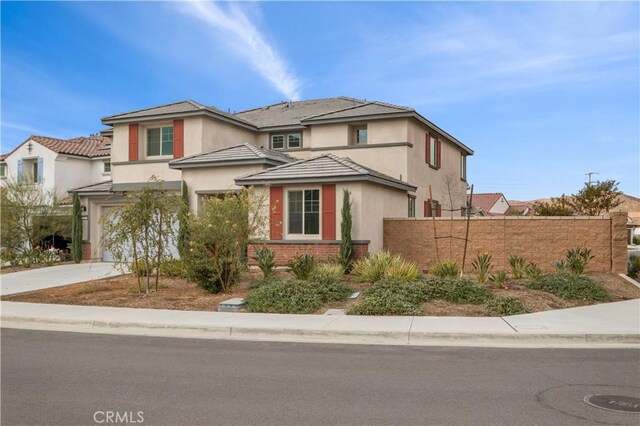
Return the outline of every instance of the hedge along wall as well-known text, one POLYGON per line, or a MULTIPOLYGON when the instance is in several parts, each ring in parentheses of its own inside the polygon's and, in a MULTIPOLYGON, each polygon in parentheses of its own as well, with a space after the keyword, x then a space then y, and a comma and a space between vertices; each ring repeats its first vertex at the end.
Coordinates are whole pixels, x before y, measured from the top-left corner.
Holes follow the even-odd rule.
MULTIPOLYGON (((627 266, 626 227, 627 215, 624 211, 606 216, 588 217, 523 217, 511 216, 470 218, 469 227, 469 238, 464 272, 471 272, 471 263, 478 253, 486 252, 492 255, 493 271, 510 270, 508 259, 511 254, 525 255, 527 262, 534 262, 545 271, 552 271, 556 260, 564 259, 567 250, 579 245, 590 249, 595 257, 587 266, 587 272, 602 272, 625 273, 627 266)), ((384 219, 384 248, 418 263, 424 270, 428 270, 437 260, 435 247, 433 219, 428 218, 420 219, 409 218, 405 219, 384 219)), ((452 258, 461 266, 463 254, 466 218, 435 218, 436 236, 441 237, 451 235, 457 238, 439 238, 437 242, 440 261, 452 258)))

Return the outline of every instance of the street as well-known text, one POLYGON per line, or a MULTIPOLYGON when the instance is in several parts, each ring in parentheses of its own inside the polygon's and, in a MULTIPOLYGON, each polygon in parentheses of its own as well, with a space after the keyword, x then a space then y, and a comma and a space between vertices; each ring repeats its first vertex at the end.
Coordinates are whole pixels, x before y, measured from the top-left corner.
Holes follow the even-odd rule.
POLYGON ((600 393, 640 397, 640 352, 635 349, 530 349, 379 346, 252 342, 125 336, 5 329, 1 336, 1 369, 2 425, 41 424, 59 425, 124 423, 129 424, 450 424, 639 424, 640 415, 607 411, 589 406, 582 401, 586 395, 600 393))

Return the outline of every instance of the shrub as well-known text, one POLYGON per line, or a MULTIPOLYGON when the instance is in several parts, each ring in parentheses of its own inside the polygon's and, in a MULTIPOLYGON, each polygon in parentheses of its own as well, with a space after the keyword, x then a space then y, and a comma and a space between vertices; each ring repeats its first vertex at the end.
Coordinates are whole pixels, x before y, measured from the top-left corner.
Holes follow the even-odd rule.
POLYGON ((512 274, 514 279, 519 279, 523 278, 525 269, 526 261, 525 257, 513 254, 509 257, 508 261, 511 267, 512 274))
POLYGON ((316 259, 313 254, 309 253, 303 253, 305 254, 300 254, 294 257, 287 262, 287 265, 296 278, 300 280, 304 280, 308 278, 311 274, 315 268, 317 263, 316 259))
POLYGON ((479 286, 474 282, 468 279, 459 278, 455 279, 443 279, 440 288, 432 288, 433 293, 430 294, 434 299, 439 298, 453 303, 464 304, 482 304, 493 298, 493 294, 488 289, 479 286))
POLYGON ((263 278, 268 278, 272 273, 275 266, 275 252, 270 248, 265 246, 256 249, 256 252, 253 258, 256 262, 263 274, 263 278))
POLYGON ((555 272, 538 278, 531 281, 528 285, 529 288, 545 291, 556 295, 565 299, 576 299, 590 301, 610 301, 611 299, 605 289, 595 283, 589 277, 562 272, 555 272))
POLYGON ((568 265, 566 260, 559 260, 555 262, 554 265, 556 272, 564 272, 568 270, 568 265))
POLYGON ((496 273, 497 274, 492 274, 489 276, 489 280, 498 288, 505 288, 504 283, 506 282, 507 278, 507 274, 505 271, 501 270, 496 273))
POLYGON ((500 316, 505 316, 523 314, 528 312, 527 308, 521 300, 515 298, 509 297, 500 297, 492 300, 487 303, 487 308, 489 312, 493 315, 500 316))
POLYGON ((47 266, 51 266, 55 264, 56 262, 60 261, 60 258, 57 253, 57 250, 48 250, 41 252, 39 256, 39 260, 47 266))
POLYGON ((526 266, 524 271, 526 276, 531 280, 537 279, 538 278, 542 275, 542 271, 539 267, 538 265, 533 262, 531 262, 526 266))
POLYGON ((460 270, 456 262, 452 260, 445 260, 445 261, 434 264, 431 269, 431 273, 437 277, 442 278, 454 278, 459 276, 460 270))
POLYGON ((422 315, 423 311, 419 305, 427 299, 423 285, 396 278, 384 278, 376 282, 363 293, 362 298, 358 304, 349 309, 348 314, 353 315, 422 315))
MULTIPOLYGON (((143 260, 138 260, 137 263, 137 267, 136 269, 136 264, 135 262, 130 264, 130 270, 133 275, 137 277, 146 277, 147 275, 147 263, 143 260)), ((151 264, 149 268, 149 275, 151 275, 153 270, 154 270, 154 265, 151 264)))
POLYGON ((338 280, 326 280, 322 282, 314 281, 304 281, 296 279, 275 280, 265 281, 245 298, 246 309, 252 312, 283 313, 311 313, 316 311, 325 303, 344 299, 352 290, 338 280))
POLYGON ((175 277, 186 278, 186 272, 184 264, 182 260, 178 259, 167 259, 160 263, 160 274, 167 277, 175 277))
POLYGON ((246 264, 240 262, 236 259, 233 263, 228 262, 225 258, 212 258, 201 252, 191 249, 189 255, 184 258, 184 264, 186 272, 185 277, 190 281, 195 283, 200 287, 212 293, 217 293, 223 290, 223 283, 229 284, 235 283, 239 280, 241 272, 246 268, 246 264))
POLYGON ((405 260, 399 255, 392 255, 387 251, 383 250, 373 255, 369 255, 355 263, 352 272, 356 276, 358 280, 373 283, 378 281, 385 277, 392 277, 404 279, 410 281, 415 281, 420 274, 418 266, 413 262, 405 260))
POLYGON ((342 265, 337 263, 325 263, 319 265, 312 271, 310 276, 312 280, 320 280, 329 279, 340 280, 344 274, 345 271, 342 265))
POLYGON ((322 303, 333 302, 343 300, 351 294, 353 290, 341 281, 342 275, 338 276, 338 277, 327 274, 323 275, 322 274, 318 275, 313 274, 309 281, 313 289, 320 296, 322 303))
POLYGON ((639 273, 640 273, 640 257, 633 257, 629 259, 628 264, 628 271, 627 275, 632 278, 637 278, 639 273))
POLYGON ((634 245, 640 245, 640 236, 634 236, 632 241, 634 245))
POLYGON ((476 258, 472 263, 472 267, 477 276, 478 282, 483 285, 487 280, 489 276, 489 273, 492 267, 491 263, 492 257, 489 253, 479 253, 476 258))
POLYGON ((576 247, 567 251, 566 256, 566 261, 568 269, 573 273, 577 275, 581 275, 583 273, 586 266, 595 256, 591 254, 591 250, 587 248, 581 248, 580 246, 576 246, 576 247))

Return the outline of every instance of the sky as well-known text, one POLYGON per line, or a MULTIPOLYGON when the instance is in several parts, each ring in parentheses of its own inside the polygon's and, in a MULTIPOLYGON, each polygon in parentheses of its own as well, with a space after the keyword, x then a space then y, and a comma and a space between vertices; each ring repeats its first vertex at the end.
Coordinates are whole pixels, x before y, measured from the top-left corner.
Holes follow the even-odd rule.
POLYGON ((583 186, 588 172, 597 172, 593 179, 615 179, 626 194, 640 197, 640 6, 638 2, 504 2, 253 2, 231 3, 184 2, 1 2, 1 149, 4 154, 34 134, 65 138, 99 132, 102 116, 189 99, 226 110, 238 111, 281 101, 343 96, 382 101, 411 107, 476 151, 468 161, 468 181, 474 184, 474 192, 502 192, 511 200, 526 200, 575 193, 583 186))

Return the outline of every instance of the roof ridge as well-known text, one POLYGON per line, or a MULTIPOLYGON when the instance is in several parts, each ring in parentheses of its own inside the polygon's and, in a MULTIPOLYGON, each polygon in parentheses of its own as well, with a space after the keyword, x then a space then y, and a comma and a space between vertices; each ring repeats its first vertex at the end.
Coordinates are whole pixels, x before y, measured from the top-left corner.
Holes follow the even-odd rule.
POLYGON ((355 171, 361 174, 363 173, 363 169, 364 167, 360 165, 349 157, 339 157, 332 153, 327 153, 329 154, 324 154, 330 157, 339 163, 350 168, 355 171))
POLYGON ((296 101, 282 101, 271 104, 261 106, 240 111, 237 111, 234 115, 263 109, 287 103, 294 103, 310 102, 328 100, 336 99, 340 99, 358 102, 366 102, 359 99, 342 96, 334 96, 332 97, 317 98, 311 99, 307 99, 296 101))
POLYGON ((367 102, 362 104, 350 106, 351 107, 342 108, 335 110, 312 115, 305 117, 299 121, 301 121, 301 122, 308 119, 312 119, 320 117, 325 115, 332 114, 345 111, 362 107, 373 104, 372 102, 367 102))
POLYGON ((408 111, 415 111, 415 109, 410 107, 404 106, 398 104, 394 104, 382 101, 371 101, 371 103, 380 105, 390 107, 401 109, 408 111))
POLYGON ((294 165, 302 164, 321 157, 323 156, 334 155, 332 154, 323 154, 320 156, 318 156, 307 159, 302 159, 288 163, 255 172, 242 176, 236 179, 243 179, 249 177, 258 176, 266 172, 270 172, 294 165))
POLYGON ((136 113, 150 110, 168 106, 175 105, 183 103, 189 103, 194 106, 198 107, 197 106, 195 101, 187 100, 183 100, 179 101, 173 102, 170 103, 143 108, 131 111, 129 111, 113 114, 102 119, 107 119, 115 117, 122 115, 136 113))

